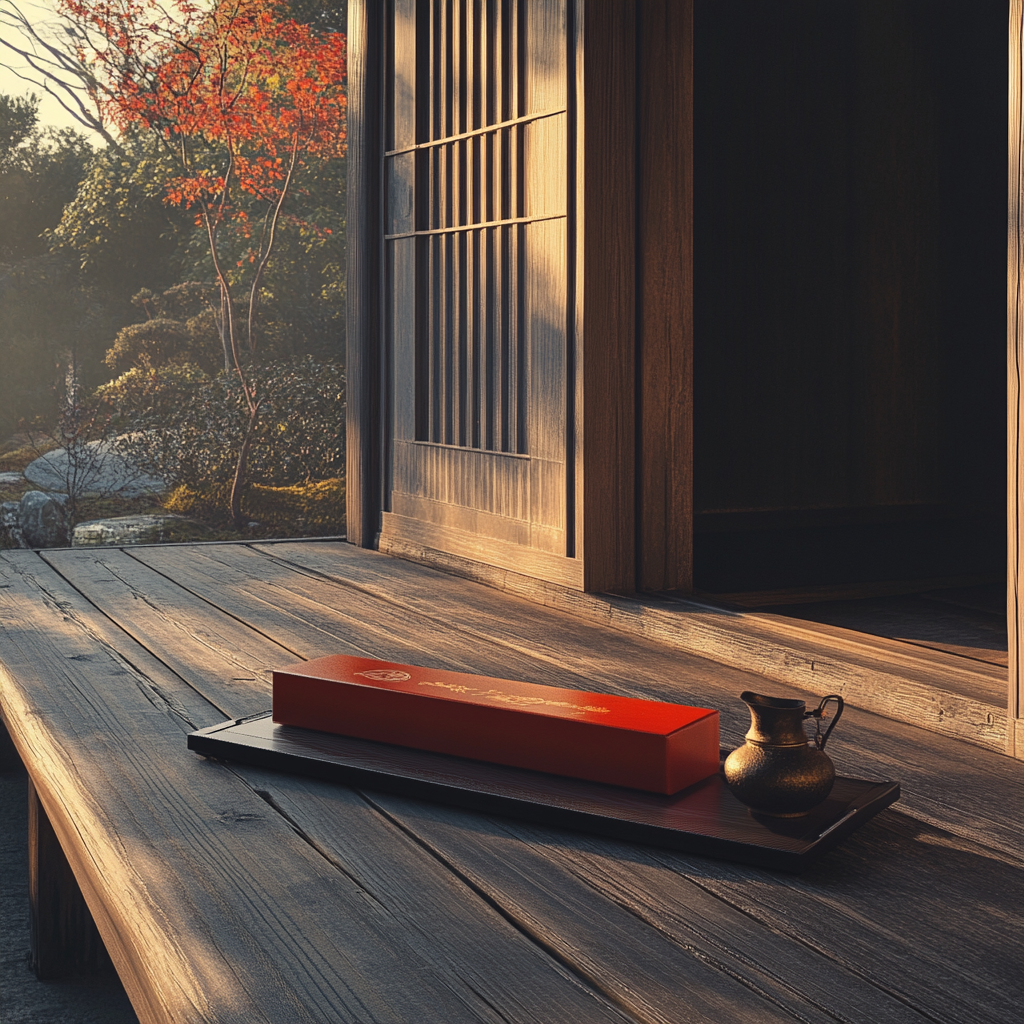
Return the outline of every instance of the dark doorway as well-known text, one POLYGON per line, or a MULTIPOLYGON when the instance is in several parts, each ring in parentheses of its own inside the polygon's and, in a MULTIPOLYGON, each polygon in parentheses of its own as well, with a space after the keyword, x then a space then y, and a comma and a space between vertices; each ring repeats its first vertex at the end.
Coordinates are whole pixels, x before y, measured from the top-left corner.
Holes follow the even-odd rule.
POLYGON ((996 585, 1005 572, 1005 374, 1006 58, 1007 4, 998 0, 965 5, 957 0, 773 0, 697 0, 695 26, 695 411, 694 418, 695 588, 699 592, 740 597, 771 594, 773 603, 842 594, 910 592, 939 586, 996 585))

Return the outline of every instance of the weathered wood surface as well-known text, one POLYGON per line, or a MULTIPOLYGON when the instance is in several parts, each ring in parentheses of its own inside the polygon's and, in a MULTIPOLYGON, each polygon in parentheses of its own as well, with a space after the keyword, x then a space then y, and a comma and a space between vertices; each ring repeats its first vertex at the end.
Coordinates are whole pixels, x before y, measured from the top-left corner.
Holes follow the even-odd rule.
POLYGON ((386 27, 386 71, 383 172, 387 184, 383 236, 383 365, 390 364, 383 403, 386 428, 380 456, 385 490, 380 547, 401 546, 425 534, 434 546, 506 561, 547 580, 579 579, 581 568, 565 556, 573 545, 567 492, 569 353, 567 280, 574 222, 570 215, 570 96, 566 38, 571 5, 564 0, 507 0, 479 5, 455 0, 424 6, 402 0, 386 27))
POLYGON ((636 246, 637 370, 639 456, 637 468, 638 516, 644 539, 638 552, 637 589, 691 591, 693 586, 693 118, 693 0, 646 0, 636 6, 638 52, 644 55, 637 65, 637 242, 636 246))
POLYGON ((722 708, 724 745, 736 744, 748 723, 736 694, 747 687, 784 691, 777 683, 417 565, 330 541, 0 554, 0 705, 101 932, 142 1020, 519 1021, 1015 1021, 1024 991, 1019 965, 1024 948, 1024 766, 996 753, 850 709, 830 743, 841 772, 902 781, 904 797, 799 879, 197 757, 184 748, 189 730, 269 707, 269 669, 299 659, 344 652, 605 691, 707 703, 722 708))
POLYGON ((720 606, 700 600, 671 599, 649 594, 639 600, 607 594, 584 593, 529 577, 511 569, 434 548, 425 541, 417 545, 391 546, 395 554, 504 591, 639 637, 765 677, 776 684, 800 687, 811 693, 841 692, 847 700, 875 713, 999 751, 1005 750, 1007 730, 1006 704, 998 696, 1005 688, 1005 672, 1001 667, 825 624, 804 622, 763 611, 755 612, 720 606))
POLYGON ((608 202, 610 195, 634 196, 636 185, 636 0, 598 0, 577 5, 576 75, 577 127, 577 192, 575 325, 577 370, 575 414, 577 554, 584 562, 584 588, 589 591, 630 591, 635 585, 636 510, 634 506, 636 449, 634 396, 635 376, 635 295, 636 225, 634 204, 608 202))

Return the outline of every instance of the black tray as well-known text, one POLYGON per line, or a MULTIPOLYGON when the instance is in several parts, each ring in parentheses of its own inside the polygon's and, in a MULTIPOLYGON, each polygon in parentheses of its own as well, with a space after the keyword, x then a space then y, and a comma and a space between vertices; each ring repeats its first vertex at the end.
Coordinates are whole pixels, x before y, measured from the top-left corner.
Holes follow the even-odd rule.
POLYGON ((806 816, 787 820, 756 816, 732 796, 719 773, 675 795, 666 796, 411 749, 273 723, 269 712, 195 731, 188 736, 188 748, 202 754, 425 799, 763 867, 798 872, 900 796, 899 783, 837 778, 830 797, 806 816))

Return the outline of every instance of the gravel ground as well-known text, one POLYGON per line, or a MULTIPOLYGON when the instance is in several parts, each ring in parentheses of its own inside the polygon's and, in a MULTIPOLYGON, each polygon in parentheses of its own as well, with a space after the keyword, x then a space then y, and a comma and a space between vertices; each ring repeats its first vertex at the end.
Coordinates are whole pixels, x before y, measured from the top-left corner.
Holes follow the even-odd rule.
POLYGON ((39 982, 29 967, 28 871, 27 866, 27 777, 11 746, 5 730, 0 723, 0 1023, 5 1024, 138 1024, 138 1020, 115 972, 54 982, 39 982))

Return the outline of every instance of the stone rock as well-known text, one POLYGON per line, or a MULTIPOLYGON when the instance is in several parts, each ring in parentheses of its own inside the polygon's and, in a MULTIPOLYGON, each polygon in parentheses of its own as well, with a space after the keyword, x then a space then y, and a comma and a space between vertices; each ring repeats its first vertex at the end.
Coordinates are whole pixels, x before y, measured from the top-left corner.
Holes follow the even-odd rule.
POLYGON ((130 544, 160 543, 170 541, 187 526, 193 534, 196 530, 205 531, 205 527, 181 516, 169 515, 142 514, 130 516, 93 520, 78 524, 73 531, 72 546, 116 546, 130 544))
POLYGON ((6 471, 0 473, 0 486, 7 486, 18 485, 22 483, 24 479, 23 473, 19 472, 6 471))
POLYGON ((29 491, 23 495, 19 504, 18 517, 20 527, 26 546, 32 548, 47 548, 65 546, 68 541, 68 527, 65 506, 67 494, 47 493, 40 491, 29 491))
POLYGON ((106 495, 117 494, 124 497, 134 497, 166 490, 166 482, 143 473, 132 466, 112 441, 94 441, 86 444, 70 457, 67 449, 57 449, 39 457, 26 467, 23 474, 32 484, 47 490, 62 491, 73 485, 79 495, 106 495))
POLYGON ((11 501, 0 504, 0 549, 23 548, 27 546, 21 529, 19 515, 20 503, 11 501))

